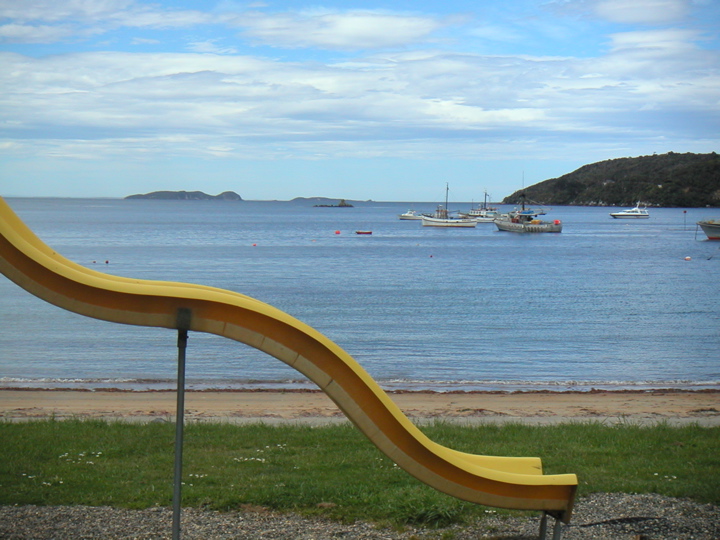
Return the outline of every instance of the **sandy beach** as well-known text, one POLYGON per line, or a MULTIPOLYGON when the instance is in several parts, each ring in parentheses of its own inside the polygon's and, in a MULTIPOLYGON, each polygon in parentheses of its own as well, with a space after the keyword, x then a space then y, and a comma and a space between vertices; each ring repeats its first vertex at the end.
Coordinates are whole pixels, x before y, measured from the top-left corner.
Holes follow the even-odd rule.
MULTIPOLYGON (((720 391, 682 391, 660 390, 649 392, 621 391, 561 392, 473 393, 396 392, 389 395, 407 416, 418 422, 437 420, 468 423, 517 422, 544 424, 573 421, 633 422, 638 423, 667 422, 674 425, 693 423, 705 426, 720 426, 720 391)), ((0 418, 10 422, 47 418, 98 418, 140 422, 175 418, 176 392, 149 392, 0 389, 0 418)), ((192 391, 185 394, 185 417, 188 422, 199 421, 284 423, 288 422, 321 424, 346 421, 345 416, 325 394, 319 391, 192 391)))

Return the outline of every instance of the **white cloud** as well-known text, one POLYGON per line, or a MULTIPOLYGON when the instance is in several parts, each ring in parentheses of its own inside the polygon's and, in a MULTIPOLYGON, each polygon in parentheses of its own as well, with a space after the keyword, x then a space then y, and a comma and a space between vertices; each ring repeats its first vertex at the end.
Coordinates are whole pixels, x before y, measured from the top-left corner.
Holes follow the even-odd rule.
POLYGON ((689 10, 688 0, 599 0, 595 6, 595 12, 601 17, 613 22, 629 24, 659 24, 679 21, 685 18, 689 10))
POLYGON ((693 30, 668 29, 666 30, 655 30, 624 32, 611 35, 612 51, 642 52, 665 57, 670 54, 686 54, 697 49, 695 42, 702 39, 702 35, 698 32, 693 30))
POLYGON ((238 26, 244 27, 244 33, 249 37, 265 44, 290 48, 307 47, 354 50, 359 49, 373 49, 400 46, 425 39, 434 31, 442 27, 442 23, 432 18, 424 17, 396 15, 365 11, 351 11, 340 13, 317 12, 243 15, 235 21, 238 26))
POLYGON ((230 47, 223 47, 217 44, 218 40, 216 39, 212 39, 201 42, 192 42, 188 44, 188 50, 199 53, 226 54, 233 54, 237 53, 237 49, 230 47))
POLYGON ((180 10, 158 9, 153 4, 147 7, 143 6, 117 12, 105 18, 104 21, 108 24, 113 26, 133 28, 182 28, 211 23, 216 22, 216 16, 199 11, 191 10, 180 10))
POLYGON ((259 11, 243 11, 237 5, 208 12, 196 10, 172 9, 161 5, 125 0, 68 0, 61 2, 50 0, 26 0, 21 3, 10 0, 0 0, 0 18, 12 21, 0 36, 7 41, 28 42, 44 42, 100 33, 117 28, 142 28, 149 29, 186 28, 200 25, 215 24, 222 32, 225 25, 243 29, 246 35, 260 43, 284 47, 318 47, 332 49, 370 49, 403 45, 425 39, 433 32, 442 27, 443 23, 431 17, 414 16, 363 10, 336 12, 324 10, 308 10, 300 12, 266 13, 259 11))
POLYGON ((0 0, 0 18, 7 18, 19 21, 60 21, 70 19, 99 19, 130 8, 136 3, 132 0, 64 0, 60 3, 56 0, 23 0, 19 2, 15 0, 0 0))
POLYGON ((0 26, 0 41, 4 42, 19 43, 52 43, 78 35, 75 27, 64 25, 33 25, 12 23, 0 26))
MULTIPOLYGON (((14 54, 0 54, 5 69, 0 75, 0 108, 7 113, 3 131, 10 140, 22 134, 24 148, 49 155, 81 156, 83 148, 91 148, 90 156, 127 154, 137 157, 155 154, 225 156, 250 158, 307 157, 319 152, 326 156, 411 155, 455 155, 476 148, 490 148, 504 140, 534 140, 570 136, 581 142, 585 137, 649 137, 661 134, 664 111, 715 110, 718 54, 686 49, 690 34, 664 32, 616 35, 614 50, 605 57, 592 59, 491 56, 417 51, 362 58, 338 65, 274 61, 242 56, 206 54, 86 53, 34 59, 14 54), (656 126, 633 127, 628 119, 642 110, 652 110, 656 126), (638 55, 649 44, 661 50, 653 56, 638 55), (672 58, 666 54, 668 48, 676 52, 672 58)), ((707 125, 696 125, 698 135, 712 136, 707 125)))
POLYGON ((98 35, 117 28, 180 28, 217 22, 218 16, 198 11, 163 9, 157 5, 145 5, 134 1, 118 0, 70 0, 59 2, 52 0, 25 0, 21 2, 10 0, 0 0, 0 19, 6 18, 13 22, 0 27, 0 41, 11 43, 49 43, 72 40, 98 35))
POLYGON ((505 42, 522 42, 525 37, 520 30, 497 25, 484 24, 486 25, 480 25, 470 30, 469 34, 476 37, 492 41, 505 42))
MULTIPOLYGON (((15 20, 0 29, 7 41, 46 42, 131 25, 144 28, 189 27, 216 18, 217 25, 180 39, 168 33, 126 32, 127 44, 153 43, 158 51, 170 41, 190 41, 191 53, 77 52, 36 58, 0 52, 0 108, 6 121, 1 125, 0 153, 7 155, 145 159, 180 155, 204 158, 303 159, 386 156, 423 159, 429 156, 449 156, 455 159, 531 154, 538 157, 572 149, 638 147, 659 139, 711 141, 717 139, 717 89, 720 85, 720 53, 697 46, 704 35, 699 30, 637 27, 595 39, 611 43, 605 54, 545 56, 530 46, 524 28, 533 28, 535 45, 540 36, 552 42, 553 26, 532 22, 498 24, 485 20, 474 34, 497 48, 510 41, 517 54, 480 54, 458 39, 449 49, 446 42, 435 41, 433 49, 421 48, 447 28, 449 19, 371 11, 279 13, 258 13, 177 11, 131 2, 99 2, 94 6, 102 21, 63 19, 59 12, 26 22, 15 20), (283 51, 283 60, 238 54, 248 42, 223 34, 224 24, 243 29, 255 42, 290 48, 313 47, 310 56, 301 51, 283 51), (343 50, 341 55, 327 58, 325 50, 343 50), (347 54, 356 50, 379 50, 373 54, 347 54)), ((621 18, 611 2, 601 2, 609 17, 621 18)), ((82 13, 82 2, 69 3, 67 9, 82 13)), ((30 2, 32 10, 56 3, 30 2)), ((10 4, 0 0, 0 12, 10 4)))
POLYGON ((135 37, 131 40, 131 44, 136 45, 157 45, 161 43, 161 41, 156 39, 152 39, 135 37))

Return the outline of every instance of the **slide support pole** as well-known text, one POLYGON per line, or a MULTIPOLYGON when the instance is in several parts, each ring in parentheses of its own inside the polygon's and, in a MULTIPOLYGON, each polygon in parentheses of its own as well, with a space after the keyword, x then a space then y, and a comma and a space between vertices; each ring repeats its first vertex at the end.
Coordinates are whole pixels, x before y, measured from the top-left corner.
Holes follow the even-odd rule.
MULTIPOLYGON (((546 540, 548 514, 547 512, 543 512, 540 523, 539 540, 546 540)), ((552 540, 561 540, 562 536, 562 523, 560 519, 556 518, 553 529, 553 533, 552 540)))
POLYGON ((176 423, 173 492, 173 507, 172 540, 181 540, 181 498, 184 425, 185 371, 187 342, 188 338, 188 329, 190 321, 190 311, 182 308, 178 313, 178 336, 177 343, 178 351, 177 384, 176 423))

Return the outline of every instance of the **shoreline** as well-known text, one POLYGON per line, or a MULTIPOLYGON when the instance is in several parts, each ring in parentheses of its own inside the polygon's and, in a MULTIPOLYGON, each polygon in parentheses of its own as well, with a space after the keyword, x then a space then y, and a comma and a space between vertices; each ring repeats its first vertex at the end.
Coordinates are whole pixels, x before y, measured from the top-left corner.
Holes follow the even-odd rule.
MULTIPOLYGON (((410 419, 419 423, 441 421, 470 424, 517 422, 542 425, 569 422, 588 422, 686 425, 695 424, 707 427, 720 426, 720 391, 660 389, 651 391, 617 390, 504 392, 500 391, 389 391, 388 395, 410 419)), ((138 391, 114 389, 92 390, 2 388, 0 392, 0 420, 15 422, 32 420, 84 418, 141 422, 170 420, 175 417, 176 395, 175 390, 148 390, 138 391)), ((185 418, 187 422, 268 423, 272 424, 295 423, 327 424, 344 422, 348 419, 320 389, 289 389, 283 390, 249 389, 245 390, 187 390, 185 396, 185 418)))

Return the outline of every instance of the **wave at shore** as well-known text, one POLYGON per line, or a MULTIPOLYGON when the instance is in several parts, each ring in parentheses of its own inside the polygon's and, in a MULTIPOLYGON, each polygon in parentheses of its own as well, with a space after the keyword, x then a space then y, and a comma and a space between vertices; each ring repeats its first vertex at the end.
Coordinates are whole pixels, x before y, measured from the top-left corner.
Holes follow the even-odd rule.
MULTIPOLYGON (((680 380, 646 381, 533 381, 527 380, 443 381, 399 379, 377 381, 382 388, 391 392, 405 391, 450 392, 486 392, 565 391, 587 392, 595 390, 612 391, 632 390, 636 391, 665 390, 720 390, 720 381, 713 380, 701 381, 680 380)), ((174 379, 91 378, 34 378, 0 377, 0 389, 28 389, 41 390, 46 389, 144 391, 156 391, 173 390, 177 387, 174 379)), ((257 380, 247 379, 195 380, 189 379, 186 384, 186 389, 192 391, 279 390, 316 390, 317 388, 312 382, 305 380, 257 380)))

